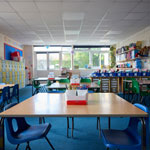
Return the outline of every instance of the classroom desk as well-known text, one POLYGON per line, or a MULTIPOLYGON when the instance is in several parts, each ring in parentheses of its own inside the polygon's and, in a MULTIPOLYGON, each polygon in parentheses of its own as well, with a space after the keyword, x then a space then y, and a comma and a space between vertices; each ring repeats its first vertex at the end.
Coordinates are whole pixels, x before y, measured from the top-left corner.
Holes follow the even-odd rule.
POLYGON ((46 87, 49 89, 67 89, 71 86, 72 88, 76 88, 81 86, 86 85, 88 86, 88 89, 98 89, 101 87, 99 85, 94 82, 90 83, 80 83, 80 85, 70 85, 69 83, 54 83, 49 86, 46 87))
POLYGON ((10 86, 8 87, 13 87, 15 85, 13 84, 7 84, 3 85, 0 85, 0 90, 1 90, 5 87, 10 86))
MULTIPOLYGON (((113 93, 100 93, 88 94, 88 104, 86 105, 67 105, 66 102, 65 98, 65 94, 55 94, 43 93, 39 93, 9 109, 1 113, 0 112, 0 117, 4 118, 7 117, 139 117, 141 118, 142 128, 142 150, 146 150, 146 129, 145 124, 144 117, 148 117, 148 114, 141 110, 136 107, 122 98, 118 96, 113 93)), ((1 125, 1 129, 3 125, 3 123, 2 122, 1 125)), ((0 141, 1 142, 3 142, 3 140, 0 141)))
POLYGON ((39 81, 45 81, 49 80, 54 81, 58 81, 62 79, 67 79, 67 77, 55 77, 54 79, 50 79, 47 77, 38 77, 40 78, 36 78, 33 80, 37 81, 41 82, 39 81))

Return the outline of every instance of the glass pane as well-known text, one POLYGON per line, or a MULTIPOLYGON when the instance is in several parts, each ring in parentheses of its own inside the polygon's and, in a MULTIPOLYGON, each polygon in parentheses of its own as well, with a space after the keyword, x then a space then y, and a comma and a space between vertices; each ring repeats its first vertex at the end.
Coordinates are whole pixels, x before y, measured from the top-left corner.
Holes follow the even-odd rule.
POLYGON ((37 54, 37 70, 47 70, 47 54, 46 53, 44 54, 37 54))
POLYGON ((104 68, 108 67, 109 63, 109 54, 108 53, 105 53, 101 54, 101 67, 104 68))
POLYGON ((102 49, 100 48, 90 48, 91 51, 100 51, 102 49))
POLYGON ((89 64, 89 52, 75 52, 74 57, 74 66, 79 66, 79 68, 85 68, 85 66, 89 64))
POLYGON ((92 59, 93 63, 93 67, 99 67, 100 65, 99 61, 100 63, 99 58, 100 54, 98 53, 94 53, 92 58, 93 60, 92 59))
POLYGON ((69 53, 62 53, 62 66, 63 68, 67 68, 70 69, 71 67, 71 54, 69 53))
POLYGON ((49 69, 59 69, 59 53, 50 53, 49 56, 49 69))

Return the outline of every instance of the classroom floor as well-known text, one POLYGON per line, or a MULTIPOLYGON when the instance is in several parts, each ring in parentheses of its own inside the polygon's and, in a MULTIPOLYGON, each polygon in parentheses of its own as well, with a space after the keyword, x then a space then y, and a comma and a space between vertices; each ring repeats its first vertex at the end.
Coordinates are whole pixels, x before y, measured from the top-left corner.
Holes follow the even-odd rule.
MULTIPOLYGON (((99 136, 99 132, 96 128, 96 118, 75 118, 75 123, 74 138, 67 138, 66 134, 67 123, 67 119, 64 117, 48 117, 50 118, 46 118, 46 123, 47 122, 51 123, 52 127, 49 133, 48 132, 48 137, 56 150, 103 150, 107 149, 105 148, 101 139, 99 136)), ((30 144, 32 150, 46 150, 51 149, 45 139, 41 139, 36 141, 32 141, 30 144)), ((112 118, 111 121, 111 128, 122 129, 126 128, 126 127, 128 123, 128 118, 112 118)), ((32 91, 31 86, 28 86, 20 90, 20 101, 22 101, 32 96, 32 91)), ((5 142, 5 148, 6 150, 10 150, 15 149, 16 145, 14 145, 10 144, 7 140, 7 136, 6 135, 5 142)), ((106 118, 101 118, 101 126, 103 129, 108 127, 108 119, 106 118)), ((27 121, 31 124, 38 124, 39 118, 27 118, 27 121)), ((27 144, 24 144, 20 145, 19 150, 24 150, 26 145, 27 144)), ((71 136, 71 132, 70 130, 70 134, 71 136)))

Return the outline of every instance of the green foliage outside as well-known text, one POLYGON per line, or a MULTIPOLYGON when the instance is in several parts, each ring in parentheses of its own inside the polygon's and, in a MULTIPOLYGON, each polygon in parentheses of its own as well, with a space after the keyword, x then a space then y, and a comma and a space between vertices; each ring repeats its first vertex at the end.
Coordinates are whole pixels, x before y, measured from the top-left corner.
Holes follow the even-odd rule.
POLYGON ((62 56, 62 65, 63 69, 64 67, 70 69, 71 67, 71 54, 69 53, 64 53, 62 56))
POLYGON ((93 66, 100 66, 99 61, 100 54, 98 53, 94 53, 93 56, 93 66))
POLYGON ((110 49, 110 61, 111 59, 110 67, 112 68, 116 66, 116 46, 111 46, 110 49))
POLYGON ((85 65, 88 64, 89 64, 89 52, 75 52, 74 57, 74 66, 79 66, 79 68, 85 68, 85 65))

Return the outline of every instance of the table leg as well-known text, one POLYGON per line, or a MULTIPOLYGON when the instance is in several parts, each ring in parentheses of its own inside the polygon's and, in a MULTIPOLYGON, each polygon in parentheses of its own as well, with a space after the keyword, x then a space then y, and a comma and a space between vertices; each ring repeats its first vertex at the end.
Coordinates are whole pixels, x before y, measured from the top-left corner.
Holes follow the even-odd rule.
POLYGON ((146 123, 144 118, 141 118, 142 129, 142 133, 141 136, 142 134, 141 138, 142 150, 146 150, 146 123))
POLYGON ((99 129, 99 138, 101 136, 101 132, 100 121, 100 117, 97 117, 97 129, 99 129))
POLYGON ((69 117, 67 117, 67 137, 69 137, 69 117))
POLYGON ((111 121, 109 116, 108 118, 108 129, 112 128, 111 127, 111 121))
POLYGON ((5 137, 4 132, 4 119, 2 117, 0 120, 0 150, 5 150, 5 143, 4 140, 5 138, 4 135, 5 137))
POLYGON ((73 139, 73 135, 74 125, 74 117, 72 117, 72 137, 73 139))

